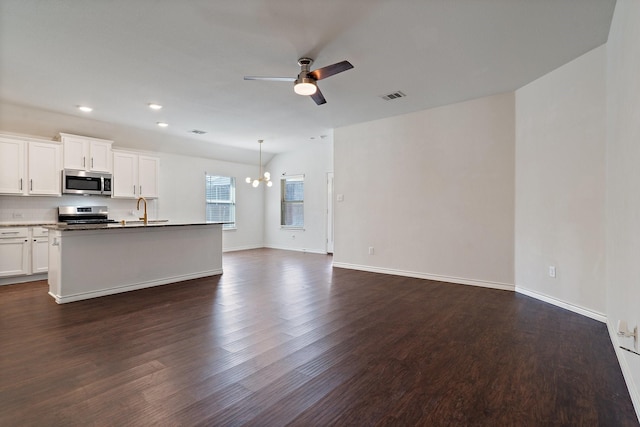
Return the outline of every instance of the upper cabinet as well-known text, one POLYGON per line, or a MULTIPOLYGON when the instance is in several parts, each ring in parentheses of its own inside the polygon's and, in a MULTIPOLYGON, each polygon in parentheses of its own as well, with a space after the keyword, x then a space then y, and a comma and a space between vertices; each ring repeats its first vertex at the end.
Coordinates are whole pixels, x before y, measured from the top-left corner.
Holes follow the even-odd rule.
POLYGON ((140 197, 153 198, 157 198, 159 194, 158 188, 159 176, 159 158, 139 153, 119 150, 113 150, 113 172, 112 197, 117 198, 136 198, 140 197))
POLYGON ((25 179, 25 145, 24 141, 8 137, 0 136, 0 193, 7 194, 22 194, 26 184, 25 179))
POLYGON ((71 169, 102 172, 112 172, 112 147, 113 141, 106 140, 82 136, 60 133, 60 138, 64 147, 64 160, 63 164, 65 169, 71 169))
POLYGON ((62 148, 60 144, 56 143, 40 142, 30 141, 28 144, 28 167, 29 183, 28 194, 33 195, 61 195, 61 169, 62 148))
POLYGON ((62 148, 60 143, 4 135, 0 135, 0 194, 29 195, 46 195, 57 196, 61 195, 62 148))

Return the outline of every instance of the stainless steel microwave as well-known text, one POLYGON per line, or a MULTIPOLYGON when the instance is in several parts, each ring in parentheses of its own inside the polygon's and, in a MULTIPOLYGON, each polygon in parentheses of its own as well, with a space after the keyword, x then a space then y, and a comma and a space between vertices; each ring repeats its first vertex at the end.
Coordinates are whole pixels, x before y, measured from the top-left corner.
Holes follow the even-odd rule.
POLYGON ((66 169, 62 171, 62 193, 67 194, 98 195, 107 196, 111 196, 112 184, 112 174, 96 172, 92 172, 77 170, 66 169))

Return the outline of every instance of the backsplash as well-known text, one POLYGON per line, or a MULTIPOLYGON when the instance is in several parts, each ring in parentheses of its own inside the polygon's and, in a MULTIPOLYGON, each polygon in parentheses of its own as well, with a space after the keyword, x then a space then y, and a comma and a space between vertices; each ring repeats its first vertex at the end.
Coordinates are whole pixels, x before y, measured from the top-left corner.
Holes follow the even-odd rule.
MULTIPOLYGON (((82 196, 64 195, 60 197, 20 196, 2 196, 0 198, 0 223, 40 223, 57 222, 57 206, 108 206, 110 219, 119 220, 129 220, 136 219, 142 216, 142 211, 136 211, 136 200, 130 199, 115 199, 98 196, 82 196)), ((158 203, 156 199, 149 199, 147 209, 149 219, 158 219, 158 203)))

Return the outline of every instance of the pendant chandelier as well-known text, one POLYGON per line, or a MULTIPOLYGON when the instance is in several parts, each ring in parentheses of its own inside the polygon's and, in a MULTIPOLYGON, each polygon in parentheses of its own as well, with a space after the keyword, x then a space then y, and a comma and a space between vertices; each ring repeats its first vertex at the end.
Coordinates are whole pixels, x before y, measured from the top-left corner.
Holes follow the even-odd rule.
POLYGON ((263 140, 257 140, 260 145, 259 169, 258 178, 253 179, 250 177, 245 178, 246 183, 250 184, 254 187, 258 187, 261 182, 265 182, 268 187, 272 187, 273 183, 270 179, 270 172, 262 172, 261 148, 262 146, 263 140))

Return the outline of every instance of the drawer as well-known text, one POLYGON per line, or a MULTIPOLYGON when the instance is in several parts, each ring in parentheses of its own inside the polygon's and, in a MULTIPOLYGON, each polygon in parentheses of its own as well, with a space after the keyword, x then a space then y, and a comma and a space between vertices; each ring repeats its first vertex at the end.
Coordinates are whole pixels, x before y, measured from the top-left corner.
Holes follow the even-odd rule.
POLYGON ((49 229, 37 226, 38 227, 32 227, 32 237, 47 237, 49 232, 49 229))
POLYGON ((28 227, 0 227, 0 239, 28 238, 28 227))

